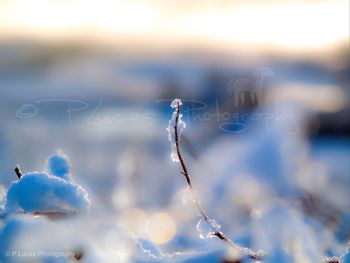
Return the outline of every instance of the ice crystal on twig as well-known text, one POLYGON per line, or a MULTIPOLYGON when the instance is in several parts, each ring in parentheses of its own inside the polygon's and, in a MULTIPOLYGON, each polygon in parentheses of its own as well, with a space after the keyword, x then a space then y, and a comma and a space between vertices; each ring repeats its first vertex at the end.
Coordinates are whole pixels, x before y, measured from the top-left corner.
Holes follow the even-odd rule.
POLYGON ((174 109, 178 108, 176 107, 181 107, 183 104, 181 100, 179 99, 174 99, 171 103, 171 107, 174 109))
POLYGON ((266 253, 262 250, 255 251, 250 248, 244 247, 245 248, 240 248, 240 250, 241 254, 247 256, 249 258, 258 260, 262 259, 266 257, 266 253))
POLYGON ((171 147, 171 152, 170 156, 172 161, 177 162, 179 162, 179 159, 176 148, 175 131, 175 126, 177 121, 177 129, 178 135, 177 133, 178 138, 180 138, 183 132, 183 131, 186 127, 186 123, 182 120, 182 114, 178 114, 177 111, 178 107, 182 106, 182 101, 179 99, 174 99, 171 104, 171 107, 176 110, 173 112, 171 120, 169 120, 169 123, 167 128, 168 134, 168 139, 170 143, 171 147))
POLYGON ((215 237, 215 233, 220 232, 221 227, 214 219, 210 219, 206 220, 202 218, 200 218, 196 226, 198 232, 201 239, 206 239, 215 237))
POLYGON ((331 257, 324 257, 322 260, 322 262, 327 263, 339 263, 341 262, 339 258, 335 256, 331 257))
POLYGON ((187 188, 182 191, 182 203, 185 205, 190 204, 194 204, 196 202, 190 189, 187 188))

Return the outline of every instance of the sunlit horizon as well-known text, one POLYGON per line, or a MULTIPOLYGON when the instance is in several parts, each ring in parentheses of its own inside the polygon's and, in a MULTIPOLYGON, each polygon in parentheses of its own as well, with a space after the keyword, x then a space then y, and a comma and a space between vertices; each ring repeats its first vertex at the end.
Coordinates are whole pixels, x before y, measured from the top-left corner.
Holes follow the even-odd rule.
POLYGON ((86 40, 93 43, 114 43, 126 45, 135 43, 139 45, 146 44, 157 46, 174 47, 188 46, 213 47, 225 49, 279 50, 283 52, 327 51, 349 43, 349 1, 323 1, 305 2, 271 1, 262 3, 258 1, 239 1, 222 5, 208 2, 200 3, 184 3, 177 5, 173 2, 119 1, 107 0, 99 1, 95 0, 85 1, 78 0, 56 1, 34 0, 30 1, 20 0, 0 1, 0 39, 24 38, 48 41, 86 40))

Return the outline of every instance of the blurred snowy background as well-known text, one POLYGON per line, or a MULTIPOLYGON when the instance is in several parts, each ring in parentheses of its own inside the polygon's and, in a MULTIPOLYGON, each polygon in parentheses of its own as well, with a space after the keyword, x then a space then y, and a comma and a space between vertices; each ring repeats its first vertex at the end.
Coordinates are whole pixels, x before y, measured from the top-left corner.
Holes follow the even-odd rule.
MULTIPOLYGON (((226 234, 240 245, 265 250, 270 256, 265 262, 322 262, 322 256, 344 256, 350 237, 350 147, 349 24, 349 1, 308 1, 194 1, 40 0, 0 0, 0 209, 4 206, 6 189, 17 178, 13 170, 18 163, 24 173, 46 170, 46 158, 60 149, 68 156, 74 181, 83 186, 89 194, 92 206, 90 216, 52 223, 43 217, 34 222, 27 218, 11 219, 37 233, 36 238, 10 232, 7 237, 20 235, 22 240, 36 240, 30 249, 40 249, 48 239, 81 248, 84 253, 81 262, 142 262, 147 261, 222 262, 231 258, 225 246, 215 239, 200 240, 196 227, 198 217, 189 197, 179 166, 171 161, 166 130, 172 111, 169 105, 173 98, 182 98, 184 119, 187 124, 182 140, 182 146, 197 192, 210 216, 218 222, 226 234), (151 256, 135 247, 135 242, 151 252, 151 256), (71 232, 80 234, 84 244, 77 245, 77 237, 71 232), (45 225, 52 235, 41 233, 45 225), (238 85, 248 79, 253 81, 238 85)), ((0 221, 0 234, 4 235, 5 227, 16 223, 4 216, 0 221)), ((10 239, 2 240, 2 248, 19 244, 10 239)), ((12 262, 30 262, 31 257, 15 257, 12 262)), ((25 241, 21 249, 29 249, 25 241)), ((0 262, 12 259, 0 257, 0 262)))

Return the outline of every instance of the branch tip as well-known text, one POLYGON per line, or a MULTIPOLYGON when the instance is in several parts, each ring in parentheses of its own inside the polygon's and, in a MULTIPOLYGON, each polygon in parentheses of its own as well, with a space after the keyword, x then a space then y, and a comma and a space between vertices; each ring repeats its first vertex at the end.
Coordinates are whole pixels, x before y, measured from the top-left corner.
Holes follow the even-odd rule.
POLYGON ((15 169, 14 167, 14 170, 19 180, 21 178, 23 174, 22 173, 20 169, 19 165, 16 165, 15 169))

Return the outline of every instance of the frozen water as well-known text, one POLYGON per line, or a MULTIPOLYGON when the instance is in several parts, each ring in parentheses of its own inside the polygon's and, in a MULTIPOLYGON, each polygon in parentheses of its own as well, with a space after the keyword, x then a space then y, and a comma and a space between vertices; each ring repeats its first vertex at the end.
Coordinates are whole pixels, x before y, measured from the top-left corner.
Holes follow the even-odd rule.
POLYGON ((27 262, 38 262, 42 263, 51 262, 69 262, 68 258, 62 255, 51 256, 53 251, 63 251, 63 248, 69 241, 62 238, 65 234, 65 230, 63 228, 56 226, 45 218, 43 217, 34 217, 27 215, 18 215, 16 216, 10 216, 6 221, 4 227, 0 231, 0 262, 8 263, 27 262), (26 239, 29 238, 30 242, 26 239))
POLYGON ((181 100, 179 99, 174 99, 171 103, 171 107, 175 109, 176 108, 179 106, 182 106, 183 104, 181 100))
POLYGON ((78 185, 67 181, 58 177, 49 175, 45 173, 40 173, 34 172, 23 175, 19 180, 14 182, 10 185, 6 195, 6 199, 5 208, 7 212, 21 211, 35 213, 61 213, 86 212, 90 209, 90 200, 85 189, 78 185))
MULTIPOLYGON (((313 234, 309 225, 305 224, 304 218, 296 211, 280 203, 276 203, 270 209, 266 211, 253 228, 252 237, 252 241, 255 247, 261 248, 267 253, 268 257, 267 262, 294 262, 298 263, 309 262, 322 262, 322 250, 320 242, 315 234, 313 234)), ((252 251, 245 249, 245 254, 249 255, 252 251)))
POLYGON ((266 253, 262 250, 255 251, 250 248, 245 247, 240 249, 241 254, 242 254, 251 258, 257 259, 261 259, 265 257, 266 255, 266 253))
MULTIPOLYGON (((168 126, 166 130, 168 131, 168 139, 170 143, 171 147, 171 152, 170 156, 172 161, 177 162, 179 162, 179 160, 176 148, 175 131, 176 119, 177 113, 176 109, 178 105, 181 107, 182 103, 180 99, 174 99, 171 104, 171 107, 175 109, 175 111, 173 112, 171 120, 169 120, 168 126)), ((186 128, 186 124, 182 119, 183 115, 179 113, 177 129, 178 133, 178 138, 179 140, 185 128, 186 128)))
POLYGON ((52 175, 62 178, 66 180, 69 180, 70 166, 67 159, 62 153, 57 153, 59 154, 52 155, 48 160, 48 165, 49 173, 52 175))
POLYGON ((210 219, 206 220, 204 218, 200 218, 198 222, 196 227, 199 234, 199 237, 202 239, 206 239, 211 238, 214 236, 213 234, 220 231, 221 227, 214 219, 210 219))
POLYGON ((187 186, 187 188, 183 190, 182 199, 182 203, 185 204, 194 204, 195 202, 195 198, 194 200, 193 194, 189 188, 187 186))

